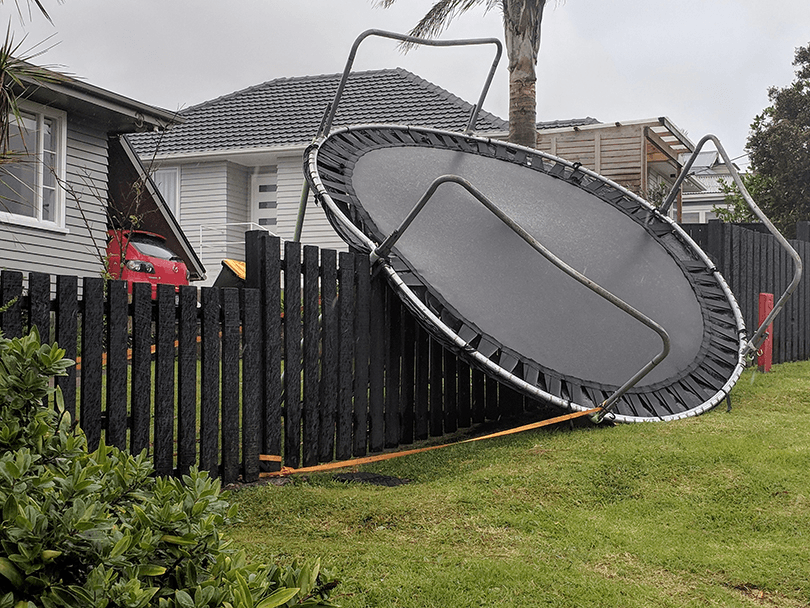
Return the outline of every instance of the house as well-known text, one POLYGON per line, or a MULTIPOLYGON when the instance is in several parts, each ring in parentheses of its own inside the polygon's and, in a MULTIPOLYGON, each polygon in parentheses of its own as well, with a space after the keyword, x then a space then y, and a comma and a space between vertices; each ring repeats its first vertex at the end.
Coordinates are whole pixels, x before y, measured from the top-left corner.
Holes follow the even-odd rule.
MULTIPOLYGON (((153 178, 208 267, 217 269, 224 258, 243 259, 244 231, 251 229, 266 229, 287 240, 293 237, 304 180, 302 161, 304 150, 314 137, 337 88, 341 74, 275 79, 192 107, 180 112, 184 122, 160 133, 145 133, 128 136, 146 166, 154 167, 153 178)), ((443 89, 401 68, 351 73, 332 128, 353 124, 394 123, 462 131, 474 106, 443 89)), ((321 209, 310 199, 300 241, 345 250, 345 244, 333 230, 321 209)), ((475 132, 505 138, 509 124, 490 113, 480 112, 475 132)))
POLYGON ((126 214, 137 215, 140 227, 163 234, 186 263, 193 278, 202 279, 206 271, 174 218, 122 135, 144 130, 163 129, 177 120, 175 114, 125 97, 81 81, 39 68, 33 68, 13 93, 18 96, 19 118, 11 117, 9 151, 16 160, 0 165, 0 266, 6 269, 83 276, 100 276, 104 270, 108 227, 112 218, 126 214), (141 193, 136 201, 131 195, 134 191, 141 193))
POLYGON ((702 189, 696 192, 685 192, 683 198, 683 223, 704 223, 717 218, 714 208, 719 207, 726 207, 725 195, 721 187, 721 181, 729 185, 733 183, 733 177, 717 151, 702 151, 698 155, 690 170, 690 175, 692 179, 701 185, 702 189))
MULTIPOLYGON (((538 123, 537 148, 572 162, 577 162, 654 203, 660 203, 667 194, 683 167, 685 157, 696 148, 688 137, 667 118, 661 118, 623 122, 603 123, 589 117, 583 119, 563 120, 538 123)), ((685 193, 701 191, 702 187, 695 180, 687 179, 672 211, 673 216, 680 221, 681 199, 685 193)))

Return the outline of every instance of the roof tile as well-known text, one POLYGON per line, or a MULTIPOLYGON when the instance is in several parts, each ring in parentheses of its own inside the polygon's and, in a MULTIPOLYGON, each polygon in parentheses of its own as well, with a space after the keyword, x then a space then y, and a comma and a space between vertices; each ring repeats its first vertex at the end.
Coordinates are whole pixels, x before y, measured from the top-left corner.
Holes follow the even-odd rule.
MULTIPOLYGON (((341 74, 276 79, 199 104, 181 112, 185 122, 162 133, 146 133, 129 136, 139 154, 152 154, 157 143, 159 155, 264 148, 308 144, 315 135, 325 110, 334 97, 341 74)), ((354 124, 393 123, 461 131, 465 127, 473 106, 447 91, 401 68, 351 73, 332 128, 354 124)), ((508 131, 508 122, 482 110, 479 115, 476 131, 481 132, 508 131)))

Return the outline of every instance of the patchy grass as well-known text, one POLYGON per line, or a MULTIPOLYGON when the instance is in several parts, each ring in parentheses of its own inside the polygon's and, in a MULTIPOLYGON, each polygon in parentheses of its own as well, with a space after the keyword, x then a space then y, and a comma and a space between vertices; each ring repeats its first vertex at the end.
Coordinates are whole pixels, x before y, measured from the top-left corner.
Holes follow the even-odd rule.
POLYGON ((590 428, 538 430, 487 441, 460 445, 366 466, 361 469, 411 480, 410 484, 391 487, 339 483, 328 474, 296 479, 286 485, 243 488, 234 495, 244 522, 227 533, 254 558, 273 559, 320 555, 325 567, 342 580, 337 598, 342 607, 582 606, 663 607, 722 606, 809 606, 810 597, 810 362, 777 366, 770 375, 746 373, 734 391, 732 412, 726 412, 725 404, 704 416, 677 422, 590 428))

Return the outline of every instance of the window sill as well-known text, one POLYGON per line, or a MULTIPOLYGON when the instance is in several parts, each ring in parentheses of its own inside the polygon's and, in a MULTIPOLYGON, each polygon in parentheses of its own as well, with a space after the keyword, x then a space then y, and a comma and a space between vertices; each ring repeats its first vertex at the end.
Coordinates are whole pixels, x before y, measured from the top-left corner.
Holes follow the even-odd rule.
POLYGON ((69 229, 61 226, 53 222, 42 221, 32 218, 16 215, 6 212, 0 212, 0 223, 9 224, 14 226, 28 228, 66 235, 70 233, 69 229))

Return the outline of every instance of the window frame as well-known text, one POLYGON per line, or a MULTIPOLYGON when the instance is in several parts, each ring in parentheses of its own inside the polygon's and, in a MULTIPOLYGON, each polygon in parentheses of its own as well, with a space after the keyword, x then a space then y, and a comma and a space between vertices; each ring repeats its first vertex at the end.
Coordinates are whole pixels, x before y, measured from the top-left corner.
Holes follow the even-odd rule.
MULTIPOLYGON (((63 186, 67 172, 67 112, 26 100, 17 100, 19 111, 36 117, 37 127, 36 149, 33 154, 36 158, 36 176, 35 195, 37 203, 37 211, 36 216, 23 215, 0 209, 0 222, 17 225, 56 231, 66 233, 66 194, 63 186), (44 134, 43 125, 46 118, 52 121, 52 136, 56 141, 54 146, 56 183, 54 189, 54 200, 53 219, 49 220, 42 219, 43 207, 44 174, 47 169, 44 162, 44 134)), ((16 128, 16 118, 12 117, 12 128, 16 128)))

